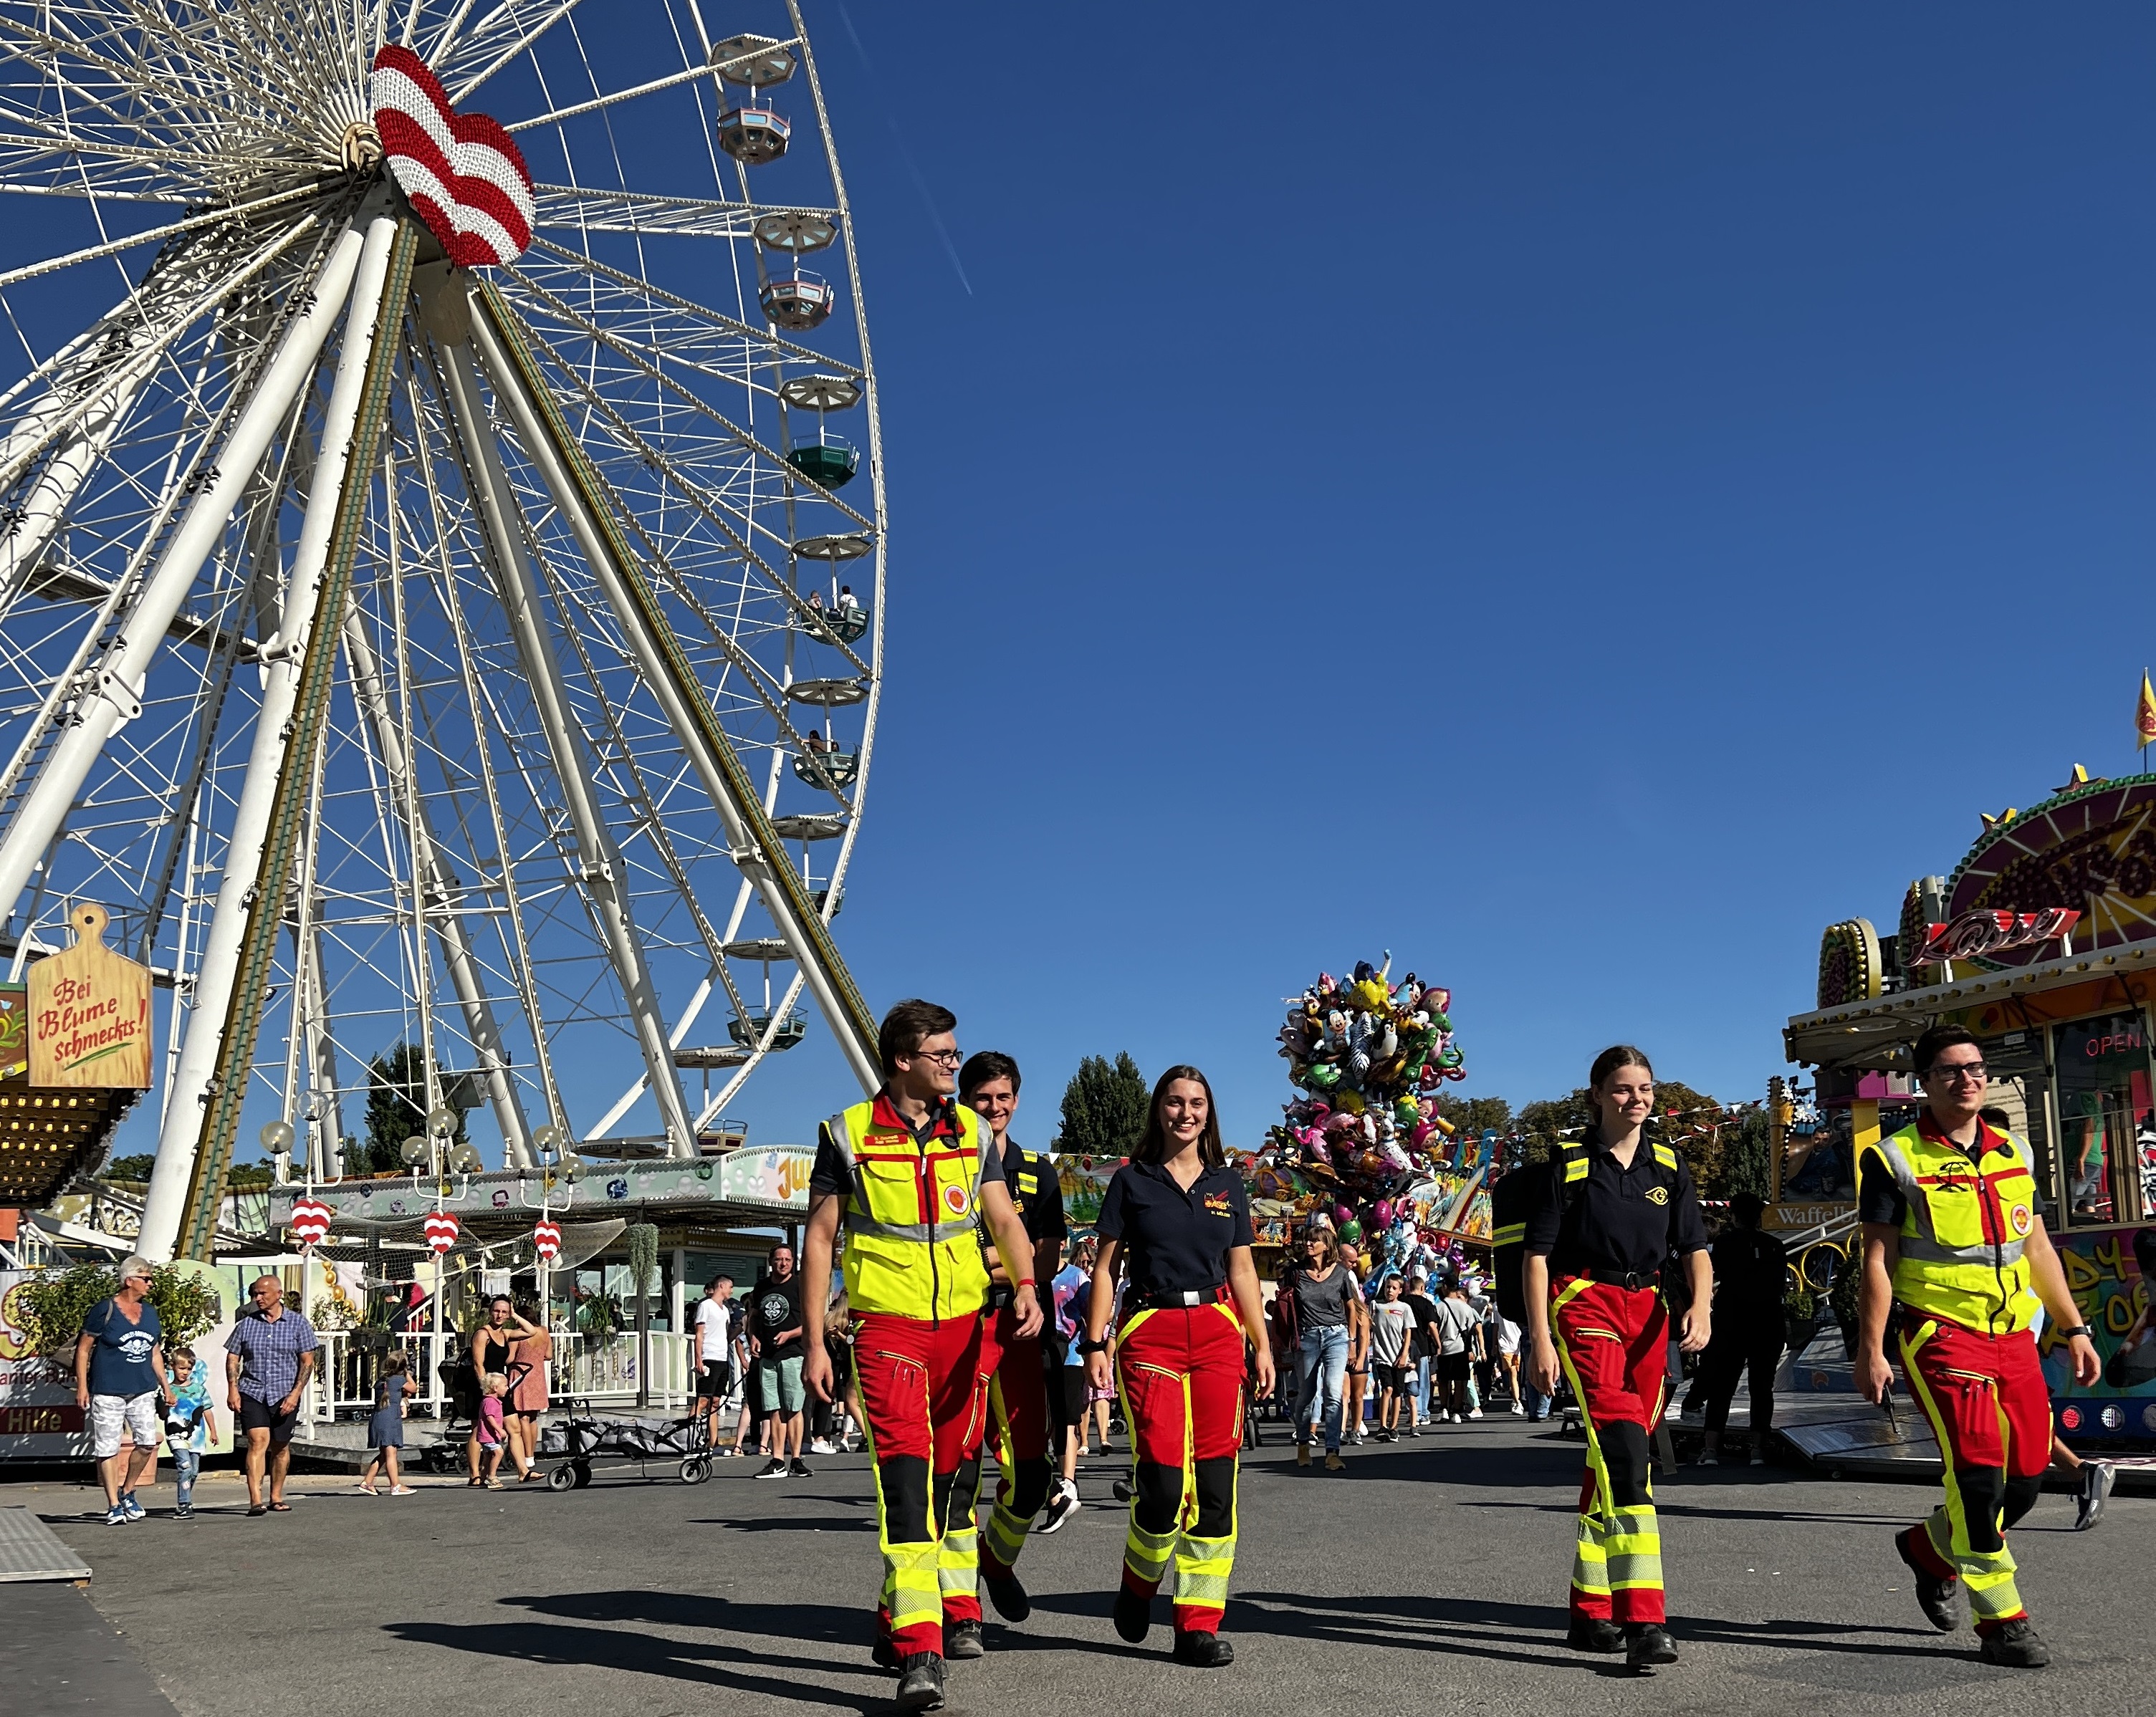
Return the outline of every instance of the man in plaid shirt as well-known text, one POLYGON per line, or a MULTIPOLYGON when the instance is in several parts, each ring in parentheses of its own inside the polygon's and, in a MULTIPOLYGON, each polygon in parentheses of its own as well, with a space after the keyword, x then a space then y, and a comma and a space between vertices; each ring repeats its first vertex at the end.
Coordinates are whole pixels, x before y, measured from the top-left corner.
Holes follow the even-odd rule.
POLYGON ((316 1362, 318 1338, 307 1318, 282 1304, 282 1284, 276 1276, 264 1274, 254 1282, 249 1293, 254 1309, 241 1315, 226 1341, 228 1406, 245 1438, 244 1460, 251 1516, 290 1510, 284 1493, 299 1404, 316 1362), (270 1470, 270 1500, 263 1500, 262 1483, 265 1463, 270 1470))

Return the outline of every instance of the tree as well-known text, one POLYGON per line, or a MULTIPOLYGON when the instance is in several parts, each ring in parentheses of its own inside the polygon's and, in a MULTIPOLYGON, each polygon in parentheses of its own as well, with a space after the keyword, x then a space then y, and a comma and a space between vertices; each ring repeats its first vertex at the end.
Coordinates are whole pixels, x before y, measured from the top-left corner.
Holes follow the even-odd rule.
MULTIPOLYGON (((115 1269, 108 1264, 85 1262, 63 1271, 49 1272, 23 1283, 13 1299, 14 1314, 28 1348, 57 1367, 71 1370, 71 1357, 85 1316, 95 1304, 116 1294, 121 1284, 115 1269)), ((215 1288, 198 1274, 172 1265, 155 1266, 146 1299, 156 1308, 167 1348, 186 1344, 218 1323, 222 1310, 215 1288)))
MULTIPOLYGON (((1676 1080, 1656 1081, 1653 1122, 1656 1133, 1685 1159, 1702 1195, 1712 1197, 1723 1182, 1723 1146, 1729 1135, 1727 1126, 1717 1134, 1717 1115, 1694 1111, 1719 1110, 1717 1100, 1676 1080), (1706 1126, 1705 1133, 1694 1132, 1693 1128, 1706 1126)), ((1527 1161, 1543 1161, 1563 1142, 1575 1140, 1598 1113, 1589 1088, 1581 1087, 1558 1099, 1528 1104, 1519 1111, 1518 1130, 1530 1136, 1527 1161)))
MULTIPOLYGON (((428 1110, 426 1064, 421 1048, 408 1042, 397 1044, 387 1055, 370 1060, 361 1161, 346 1163, 347 1173, 387 1173, 403 1170, 402 1147, 405 1138, 424 1131, 428 1110)), ((465 1142, 467 1136, 465 1115, 459 1110, 454 1142, 465 1142)))
POLYGON ((1440 1092, 1434 1098, 1436 1112, 1466 1137, 1477 1138, 1486 1130, 1494 1130, 1502 1136, 1510 1135, 1515 1129, 1513 1112, 1508 1100, 1496 1097, 1464 1098, 1440 1092))
POLYGON ((105 1165, 100 1177, 108 1181, 146 1185, 151 1178, 156 1161, 155 1152, 144 1152, 114 1158, 105 1165))
POLYGON ((1721 1186, 1717 1190, 1719 1196, 1732 1197, 1740 1192, 1752 1192, 1764 1201, 1771 1196, 1772 1184, 1769 1119, 1764 1109, 1747 1110, 1740 1120, 1725 1125, 1722 1131, 1723 1151, 1721 1186))
POLYGON ((1054 1148, 1060 1153, 1111 1158, 1128 1156, 1142 1136, 1147 1119, 1151 1092, 1141 1072, 1127 1053, 1119 1053, 1112 1064, 1100 1055, 1085 1058, 1067 1085, 1062 1099, 1060 1130, 1054 1148))

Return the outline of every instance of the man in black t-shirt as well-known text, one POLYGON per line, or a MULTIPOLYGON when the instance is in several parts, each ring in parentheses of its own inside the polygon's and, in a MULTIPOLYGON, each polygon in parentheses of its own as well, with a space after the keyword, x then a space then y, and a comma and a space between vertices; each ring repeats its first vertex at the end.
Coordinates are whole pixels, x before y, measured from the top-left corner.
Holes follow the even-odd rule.
POLYGON ((1713 1337, 1702 1360, 1699 1388, 1705 1410, 1705 1436, 1700 1465, 1718 1465, 1727 1414, 1741 1374, 1749 1368, 1751 1443, 1748 1464, 1763 1465, 1765 1441, 1772 1431, 1774 1376, 1784 1342, 1784 1293, 1787 1266, 1786 1248, 1778 1238, 1762 1230, 1764 1202, 1752 1193, 1738 1193, 1730 1200, 1733 1227, 1716 1240, 1712 1249, 1714 1282, 1713 1337))
POLYGON ((795 1271, 793 1249, 783 1244, 772 1251, 769 1272, 754 1287, 749 1299, 750 1349, 757 1360, 757 1374, 762 1408, 772 1422, 772 1458, 767 1466, 753 1476, 758 1479, 803 1478, 812 1476, 802 1458, 805 1397, 803 1382, 803 1319, 800 1279, 795 1271))

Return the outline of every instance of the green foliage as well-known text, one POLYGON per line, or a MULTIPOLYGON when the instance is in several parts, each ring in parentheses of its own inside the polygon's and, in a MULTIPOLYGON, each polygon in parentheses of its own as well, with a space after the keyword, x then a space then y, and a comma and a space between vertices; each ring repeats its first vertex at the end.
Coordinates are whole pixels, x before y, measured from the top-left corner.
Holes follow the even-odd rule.
POLYGON ((108 1181, 146 1186, 151 1177, 156 1161, 155 1152, 142 1152, 112 1159, 105 1165, 100 1177, 108 1181))
MULTIPOLYGON (((1685 1158, 1702 1197, 1719 1197, 1726 1176, 1724 1159, 1732 1128, 1717 1123, 1715 1115, 1691 1111, 1721 1108, 1715 1099, 1674 1079, 1656 1081, 1655 1125, 1660 1136, 1685 1158), (1691 1129, 1703 1124, 1709 1129, 1706 1133, 1694 1133, 1691 1129)), ((1531 1161, 1542 1161, 1563 1141, 1578 1139, 1580 1130, 1596 1118, 1597 1110, 1588 1087, 1578 1088, 1562 1098, 1527 1104, 1518 1112, 1517 1128, 1531 1140, 1524 1156, 1531 1161)))
POLYGON ((1747 1111, 1740 1120, 1722 1128, 1723 1148, 1721 1182, 1710 1196, 1726 1197, 1748 1192, 1764 1200, 1771 1196, 1770 1120, 1763 1109, 1747 1111))
POLYGON ((626 1230, 629 1274, 640 1304, 649 1299, 657 1282, 660 1231, 656 1226, 645 1223, 630 1224, 626 1230))
POLYGON ((1143 1076, 1128 1053, 1119 1053, 1112 1064, 1100 1055, 1085 1058, 1067 1085, 1061 1101, 1060 1134, 1055 1147, 1059 1153, 1112 1158, 1129 1156, 1141 1138, 1147 1121, 1151 1093, 1143 1076))
MULTIPOLYGON (((402 1148, 405 1138, 424 1131, 428 1110, 426 1062, 421 1048, 408 1042, 397 1044, 388 1054, 370 1060, 363 1139, 358 1148, 358 1160, 346 1162, 347 1173, 388 1173, 403 1171, 402 1148)), ((454 1144, 467 1141, 466 1116, 460 1110, 454 1144)))
POLYGON ((1588 1088, 1581 1087, 1561 1098, 1526 1104, 1519 1111, 1517 1120, 1518 1130, 1547 1149, 1553 1149, 1564 1139, 1578 1137, 1578 1130, 1594 1119, 1595 1110, 1588 1088))
MULTIPOLYGON (((29 1349, 50 1361, 64 1365, 81 1331, 82 1320, 95 1304, 117 1293, 120 1284, 114 1267, 87 1262, 62 1272, 50 1272, 23 1285, 16 1299, 17 1312, 29 1349)), ((223 1310, 215 1289, 200 1277, 167 1265, 156 1269, 147 1299, 157 1310, 167 1348, 188 1343, 218 1323, 223 1310)))
POLYGON ((617 1296, 601 1293, 591 1293, 578 1296, 574 1315, 575 1325, 581 1332, 588 1335, 602 1338, 612 1336, 619 1330, 624 1321, 622 1308, 617 1296))
POLYGON ((1515 1131, 1515 1120, 1510 1102, 1500 1097, 1465 1098, 1440 1092, 1434 1097, 1436 1112, 1456 1127, 1461 1135, 1478 1138, 1484 1130, 1495 1130, 1503 1137, 1515 1131))
POLYGON ((228 1190, 268 1187, 275 1183, 275 1171, 268 1162, 257 1161, 234 1164, 228 1171, 226 1185, 228 1190))

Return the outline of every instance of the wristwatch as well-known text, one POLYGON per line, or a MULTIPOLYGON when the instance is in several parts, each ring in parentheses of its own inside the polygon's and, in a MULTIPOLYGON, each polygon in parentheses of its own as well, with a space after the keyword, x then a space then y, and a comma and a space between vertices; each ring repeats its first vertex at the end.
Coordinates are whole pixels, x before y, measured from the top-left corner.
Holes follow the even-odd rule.
POLYGON ((2058 1333, 2062 1339, 2069 1340, 2077 1338, 2087 1338, 2092 1340, 2093 1332, 2091 1326, 2085 1324, 2069 1329, 2061 1330, 2058 1333))
POLYGON ((1105 1338, 1096 1340, 1087 1338, 1081 1338, 1077 1344, 1078 1351, 1086 1355, 1106 1351, 1108 1345, 1105 1338))

